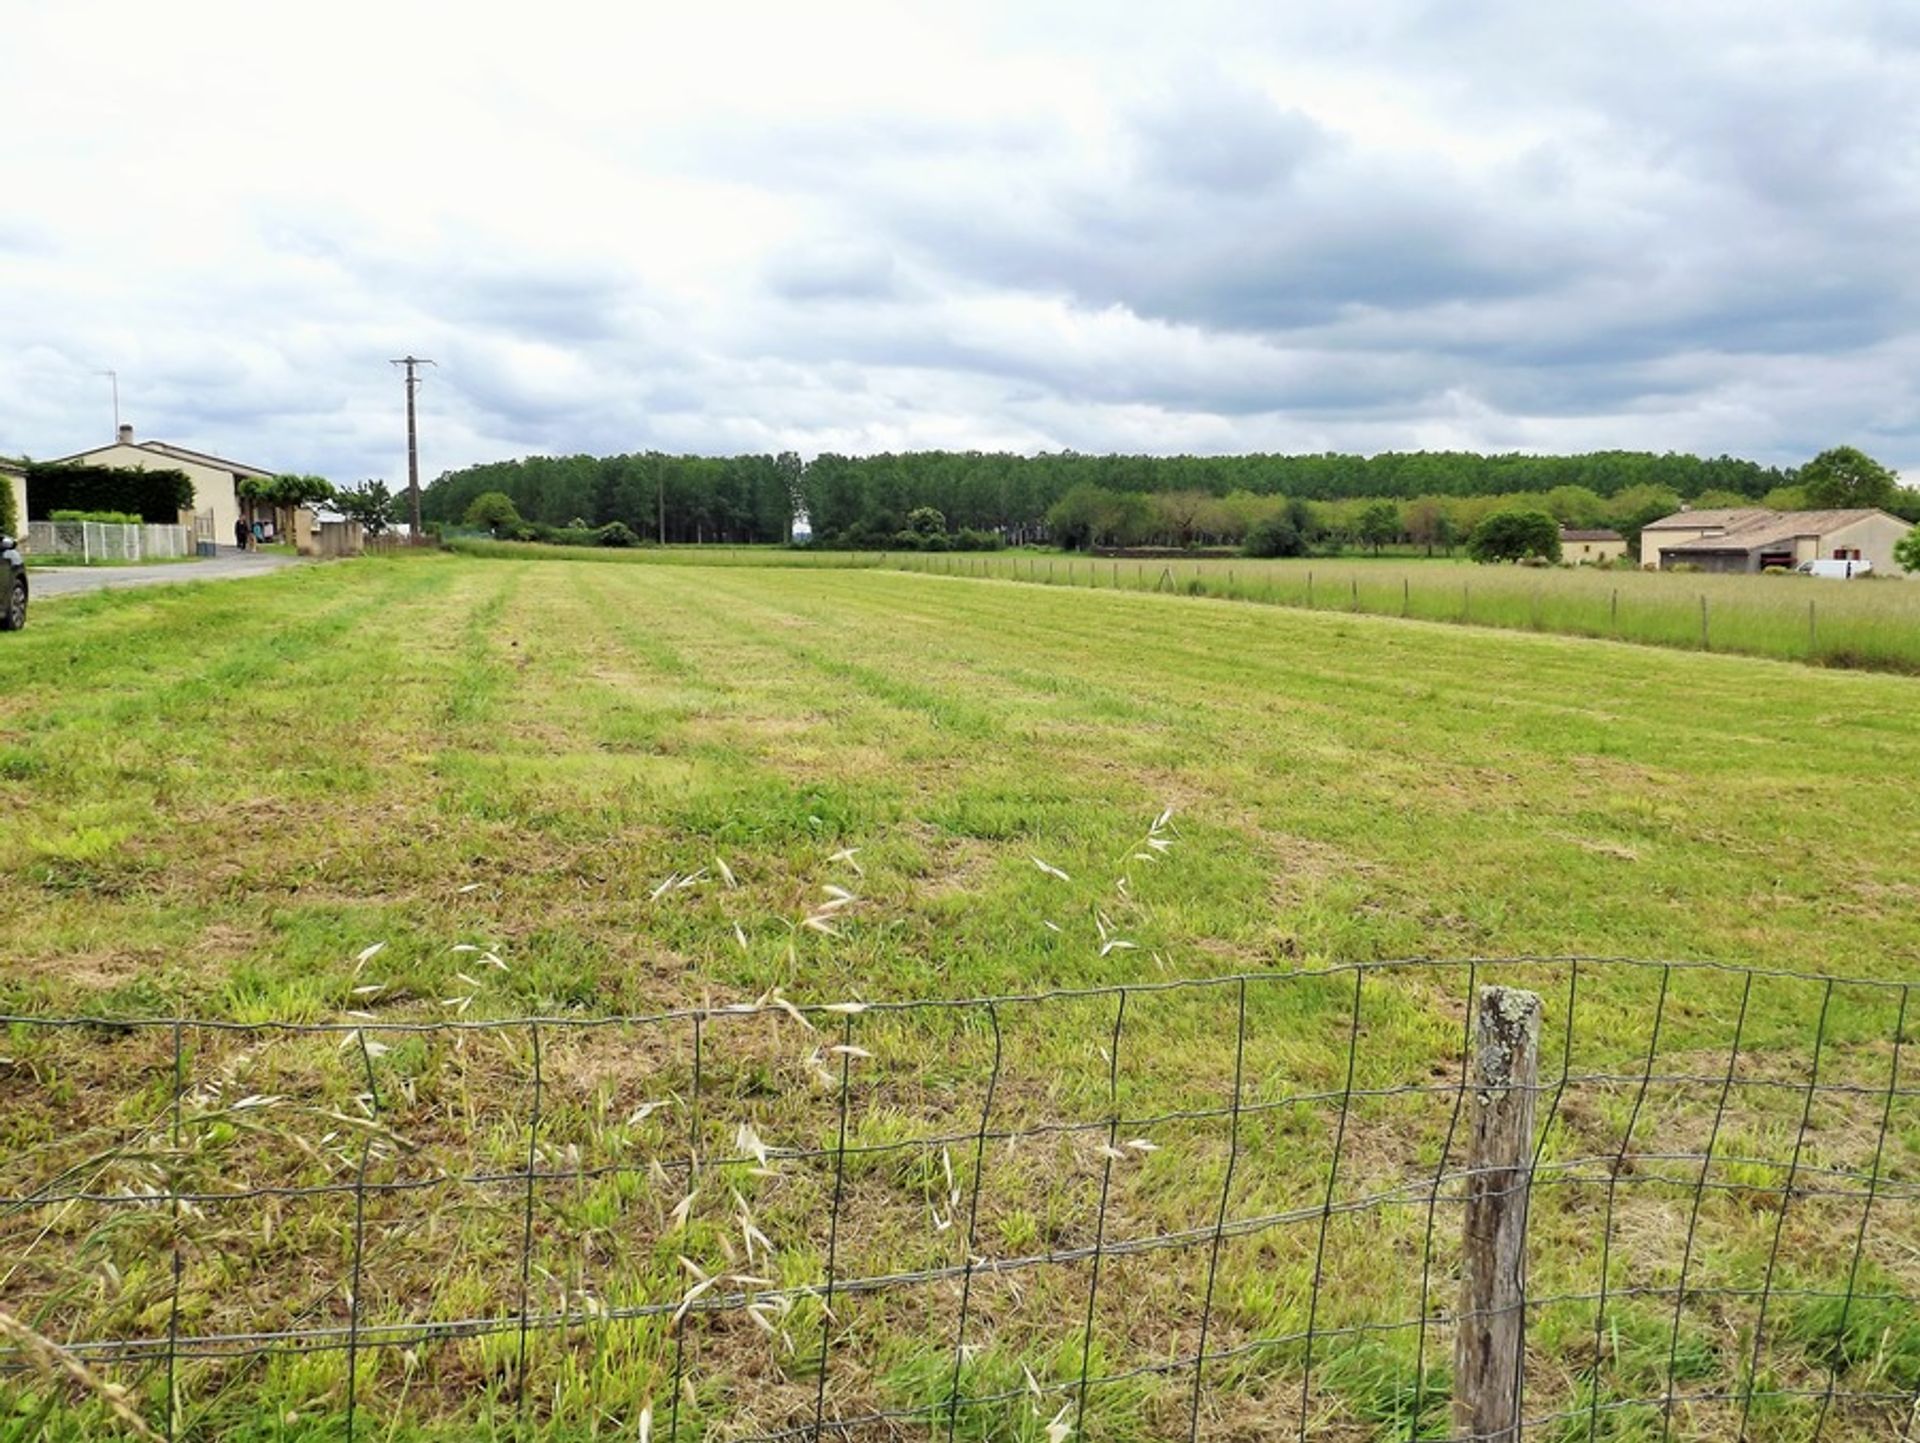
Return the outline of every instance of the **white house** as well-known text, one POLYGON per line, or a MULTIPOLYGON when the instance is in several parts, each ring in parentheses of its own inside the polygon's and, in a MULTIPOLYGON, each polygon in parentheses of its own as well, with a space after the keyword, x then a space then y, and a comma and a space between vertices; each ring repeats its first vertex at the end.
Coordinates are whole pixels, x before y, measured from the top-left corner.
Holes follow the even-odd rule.
POLYGON ((244 478, 267 479, 275 472, 161 442, 136 442, 132 425, 122 424, 115 443, 58 459, 63 463, 80 463, 129 469, 176 470, 186 473, 194 487, 194 515, 199 533, 225 545, 233 545, 235 525, 245 510, 239 498, 236 485, 244 478))

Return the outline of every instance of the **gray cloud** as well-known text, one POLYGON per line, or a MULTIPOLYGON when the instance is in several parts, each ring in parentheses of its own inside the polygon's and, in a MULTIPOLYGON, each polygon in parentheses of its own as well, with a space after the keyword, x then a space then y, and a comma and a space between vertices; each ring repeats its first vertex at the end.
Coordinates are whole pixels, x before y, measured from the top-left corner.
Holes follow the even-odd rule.
POLYGON ((127 65, 83 67, 89 24, 53 22, 0 60, 0 89, 57 127, 57 144, 0 134, 0 164, 37 203, 0 224, 0 449, 60 453, 101 437, 106 365, 142 432, 269 464, 350 476, 400 473, 399 387, 385 360, 411 349, 442 362, 422 397, 428 470, 522 450, 895 448, 922 445, 1151 449, 1672 446, 1793 461, 1841 438, 1920 468, 1920 285, 1906 257, 1920 218, 1920 38, 1910 6, 1854 0, 1828 6, 1407 0, 1324 14, 1217 4, 1139 8, 986 6, 962 19, 824 7, 749 46, 720 19, 682 16, 676 62, 635 81, 629 59, 653 39, 622 19, 589 55, 476 15, 451 70, 407 66, 446 42, 430 27, 397 34, 391 63, 363 43, 385 14, 350 1, 339 35, 302 63, 369 84, 416 74, 418 154, 395 146, 388 117, 316 113, 291 90, 236 74, 233 103, 215 106, 170 80, 172 60, 221 37, 174 31, 127 4, 127 65), (106 99, 144 107, 140 136, 106 123, 106 99), (517 82, 565 62, 565 90, 517 82))

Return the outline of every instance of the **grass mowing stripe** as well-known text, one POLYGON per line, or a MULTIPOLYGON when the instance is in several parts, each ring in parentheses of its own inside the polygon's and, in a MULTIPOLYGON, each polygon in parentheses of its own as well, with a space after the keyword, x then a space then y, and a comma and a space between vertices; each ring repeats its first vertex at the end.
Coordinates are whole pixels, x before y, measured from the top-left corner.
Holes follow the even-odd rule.
MULTIPOLYGON (((130 867, 118 849, 0 871, 0 914, 20 961, 7 981, 33 1009, 149 1011, 169 999, 230 1017, 571 1015, 763 995, 913 997, 1252 970, 1281 972, 1247 989, 1241 1157, 1219 1263, 1207 1387, 1226 1430, 1274 1425, 1269 1400, 1299 1397, 1316 1226, 1326 1233, 1310 1399, 1331 1425, 1380 1434, 1445 1386, 1413 1341, 1355 1331, 1412 1297, 1427 1232, 1428 1189, 1391 1208, 1240 1236, 1235 1218, 1286 1215, 1326 1180, 1334 1096, 1348 1095, 1341 1197, 1427 1173, 1458 1096, 1368 1092, 1457 1059, 1468 966, 1369 984, 1351 1095, 1340 1089, 1352 995, 1288 967, 1400 951, 1621 950, 1905 976, 1920 955, 1907 895, 1911 800, 1858 781, 1920 766, 1909 683, 1549 638, 866 571, 494 563, 430 556, 317 569, 193 603, 271 632, 352 596, 355 645, 303 645, 263 675, 229 675, 89 746, 103 759, 80 791, 0 757, 0 789, 33 826, 78 836, 114 776, 172 776, 175 757, 246 758, 130 867), (1175 802, 1177 843, 1155 864, 1129 863, 1149 817, 1175 802), (800 925, 830 884, 855 895, 827 937, 800 925), (992 731, 941 726, 942 705, 993 721, 992 731), (456 941, 495 948, 500 970, 448 950, 456 941)), ((1009 1007, 996 1034, 871 1012, 848 1114, 841 1277, 955 1263, 942 1165, 912 1138, 973 1133, 993 1053, 996 1129, 1054 1116, 1108 1127, 1108 1086, 1156 1149, 1114 1164, 1111 1238, 1220 1226, 1225 1122, 1236 1029, 1216 990, 1135 997, 1119 1076, 1110 1080, 1097 1004, 1009 1007)), ((689 1039, 556 1029, 546 1050, 529 1306, 544 1315, 586 1296, 622 1307, 680 1296, 683 1255, 718 1268, 739 1197, 782 1246, 766 1263, 789 1292, 822 1278, 826 1178, 796 1162, 758 1179, 730 1161, 742 1119, 775 1144, 832 1142, 800 1033, 776 1020, 708 1039, 701 1107, 617 1128, 639 1103, 686 1095, 689 1039), (643 1159, 686 1138, 713 1162, 681 1231, 643 1159)), ((1708 1423, 1722 1287, 1765 1262, 1785 1154, 1812 988, 1769 978, 1745 1025, 1685 1299, 1619 1284, 1690 1180, 1691 1166, 1620 1172, 1611 1284, 1588 1247, 1605 1178, 1575 1161, 1620 1156, 1633 1093, 1615 1052, 1646 1033, 1647 986, 1599 967, 1542 1063, 1574 1079, 1540 1135, 1539 1288, 1570 1299, 1537 1319, 1538 1407, 1578 1405, 1599 1286, 1608 1287, 1608 1400, 1676 1393, 1708 1423)), ((431 1297, 434 1317, 508 1318, 505 1344, 442 1344, 404 1374, 389 1350, 361 1351, 357 1410, 405 1440, 507 1426, 519 1404, 555 1440, 603 1434, 667 1392, 701 1429, 737 1422, 722 1390, 762 1332, 706 1316, 675 1387, 676 1340, 638 1323, 529 1335, 518 1395, 514 1288, 526 1217, 367 1190, 364 1325, 388 1327, 431 1297)), ((423 1147, 470 1149, 463 1173, 526 1169, 525 1044, 404 1042, 376 1061, 383 1116, 423 1147)), ((932 1287, 836 1298, 830 1408, 917 1408, 973 1437, 986 1412, 952 1408, 956 1295, 932 1287)), ((1021 1395, 1023 1368, 1072 1397, 1088 1295, 1084 1270, 1034 1269, 1019 1289, 976 1269, 961 1374, 970 1393, 1021 1395)), ((993 1258, 1084 1248, 1103 1159, 1079 1134, 983 1150, 970 1229, 993 1258)), ((1863 1384, 1817 1305, 1847 1277, 1860 1209, 1801 1187, 1786 1218, 1766 1349, 1793 1385, 1863 1384)), ((1706 1142, 1739 979, 1677 971, 1659 1047, 1658 1080, 1637 1129, 1683 1160, 1706 1142)), ((300 1297, 345 1326, 324 1196, 262 1201, 279 1250, 269 1264, 242 1233, 195 1257, 180 1326, 198 1335, 250 1303, 245 1289, 216 1292, 217 1266, 315 1280, 300 1297)), ((1093 1367, 1106 1375, 1189 1349, 1205 1252, 1180 1264, 1111 1257, 1095 1311, 1093 1367)), ((338 1426, 344 1361, 264 1359, 222 1396, 182 1369, 189 1415, 230 1436, 293 1412, 314 1437, 338 1426)), ((178 602, 49 618, 99 641, 78 691, 99 705, 197 657, 178 602)), ((10 1036, 5 1051, 89 1102, 93 1126, 125 1124, 165 1107, 167 1068, 77 1034, 57 1056, 10 1036)), ((272 1096, 292 1084, 365 1090, 327 1043, 201 1041, 189 1075, 272 1096)), ((1885 1092, 1893 1002, 1840 990, 1830 1012, 1820 1074, 1873 1103, 1885 1092)), ((1189 1378, 1098 1386, 1088 1398, 1102 1435, 1133 1443, 1191 1423, 1189 1378)), ((1920 1283, 1873 1242, 1905 1227, 1909 1190, 1887 1186, 1876 1203, 1862 1302, 1845 1328, 1893 1326, 1883 1294, 1920 1283)), ((1835 1124, 1855 1094, 1821 1094, 1799 1181, 1861 1174, 1874 1134, 1835 1124)), ((754 1364, 759 1421, 812 1420, 820 1384, 776 1345, 754 1364)), ((182 1119, 207 1182, 255 1170, 291 1136, 213 1136, 195 1100, 182 1119)), ((166 1273, 134 1265, 92 1305, 165 1320, 166 1273)), ((56 1164, 64 1133, 10 1108, 0 1156, 56 1164)), ((790 1325, 810 1340, 828 1320, 798 1292, 790 1325)), ((1904 1169, 1907 1102, 1896 1100, 1885 1145, 1904 1169)), ((1843 1399, 1828 1436, 1873 1436, 1843 1399)), ((369 1162, 369 1183, 403 1177, 399 1158, 369 1162)))

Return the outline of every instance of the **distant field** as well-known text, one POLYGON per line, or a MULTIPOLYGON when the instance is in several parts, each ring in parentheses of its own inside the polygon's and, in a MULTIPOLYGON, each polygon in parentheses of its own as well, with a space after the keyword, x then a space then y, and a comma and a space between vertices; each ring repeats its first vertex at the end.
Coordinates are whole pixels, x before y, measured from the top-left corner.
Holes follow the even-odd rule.
POLYGON ((1907 673, 1920 672, 1920 584, 1885 579, 1842 583, 1792 576, 1733 576, 1476 565, 1421 558, 1258 561, 1246 559, 1116 560, 1036 553, 913 555, 716 547, 621 551, 465 541, 456 544, 471 553, 686 564, 876 568, 1097 589, 1145 590, 1605 639, 1907 673))
MULTIPOLYGON (((1314 612, 1115 591, 1113 569, 1048 590, 867 568, 688 565, 619 566, 423 555, 340 563, 212 588, 55 601, 0 649, 0 1009, 17 1014, 388 1021, 630 1013, 762 997, 904 999, 1277 971, 1386 958, 1587 954, 1696 959, 1905 982, 1920 974, 1920 696, 1912 679, 1341 613, 1350 574, 1388 610, 1397 575, 1314 565, 1314 612), (1163 809, 1174 844, 1156 862, 1133 861, 1163 809)), ((1827 1080, 1870 1101, 1886 1088, 1900 993, 1784 981, 1755 989, 1742 1056, 1771 1091, 1730 1108, 1724 1133, 1746 1170, 1702 1209, 1696 1280, 1741 1278, 1774 1247, 1804 1291, 1778 1299, 1769 1375, 1814 1394, 1834 1375, 1891 1398, 1919 1387, 1920 1098, 1905 1078, 1879 1114, 1833 1112, 1805 1165, 1889 1176, 1863 1255, 1878 1302, 1837 1321, 1819 1295, 1847 1281, 1859 1208, 1777 1207, 1810 1039, 1827 1080)), ((392 1141, 378 1168, 453 1150, 480 1169, 577 1168, 601 1146, 644 1164, 685 1120, 686 1039, 551 1042, 545 1132, 528 1138, 525 1039, 420 1038, 366 1061, 392 1141)), ((820 1272, 818 1172, 719 1165, 679 1234, 667 1223, 684 1190, 645 1173, 554 1183, 533 1215, 540 1307, 588 1297, 678 1297, 695 1266, 746 1271, 731 1189, 779 1245, 771 1277, 804 1285, 820 1272)), ((532 1341, 528 1391, 516 1393, 512 1334, 365 1360, 362 1437, 513 1437, 524 1413, 551 1439, 633 1437, 643 1403, 664 1439, 675 1346, 657 1322, 532 1341)), ((106 1193, 160 1177, 171 1073, 164 1037, 14 1029, 0 1046, 0 1181, 15 1195, 61 1164, 106 1193)), ((1316 981, 1255 991, 1248 1016, 1249 1088, 1338 1090, 1350 1037, 1363 1087, 1433 1081, 1458 1045, 1469 974, 1458 967, 1367 981, 1316 981)), ((261 1098, 318 1095, 343 1119, 359 1105, 361 1057, 333 1041, 208 1033, 189 1048, 186 1176, 340 1177, 340 1122, 261 1098)), ((117 1229, 80 1203, 0 1209, 0 1302, 58 1337, 168 1329, 165 1212, 117 1229)), ((208 1204, 185 1266, 184 1330, 339 1320, 350 1205, 208 1204)), ((1330 1281, 1323 1328, 1416 1302, 1425 1211, 1403 1206, 1248 1241, 1222 1254, 1219 1303, 1228 1337, 1298 1329, 1316 1268, 1330 1281)), ((369 1306, 510 1314, 523 1212, 512 1194, 382 1203, 369 1216, 369 1306)), ((1603 1076, 1711 1074, 1741 1000, 1730 978, 1686 972, 1657 1005, 1656 973, 1594 966, 1578 1065, 1603 1076)), ((813 1416, 806 1347, 828 1321, 807 1298, 770 1338, 742 1316, 700 1323, 689 1346, 681 1437, 724 1438, 813 1416)), ((834 1109, 816 1063, 831 1040, 774 1016, 712 1059, 711 1146, 737 1152, 740 1121, 778 1148, 830 1140, 834 1109)), ((182 1438, 337 1438, 346 1361, 320 1353, 184 1365, 182 1438)), ((857 1140, 883 1142, 979 1103, 983 1034, 861 1018, 857 1140)), ((856 1365, 835 1376, 836 1407, 915 1407, 945 1396, 948 1290, 837 1304, 856 1365)), ((1335 1338, 1318 1353, 1311 1437, 1390 1439, 1440 1426, 1407 1382, 1446 1350, 1407 1331, 1335 1338)), ((1085 1139, 990 1150, 981 1250, 1011 1254, 1078 1241, 1102 1155, 1085 1139)), ((1114 1070, 1128 1115, 1167 1112, 1230 1089, 1235 1049, 1215 1002, 1141 1004, 1114 1070)), ((1569 1096, 1543 1154, 1657 1172, 1640 1151, 1700 1145, 1711 1091, 1600 1082, 1569 1096)), ((858 1169, 848 1267, 953 1256, 944 1168, 968 1178, 972 1153, 959 1146, 858 1169)), ((977 1370, 1013 1389, 1076 1377, 1085 1278, 1060 1269, 982 1293, 977 1370)), ((1096 1002, 1008 1024, 1008 1115, 1101 1115, 1112 1018, 1096 1002)), ((1113 1172, 1116 1230, 1212 1225, 1222 1188, 1220 1128, 1170 1122, 1113 1172)), ((1095 1367, 1120 1373, 1165 1357, 1200 1291, 1193 1253, 1115 1263, 1095 1367)), ((1316 1207, 1337 1117, 1323 1101, 1259 1123, 1234 1181, 1236 1207, 1316 1207)), ((1353 1109, 1341 1191, 1433 1165, 1447 1127, 1445 1097, 1382 1094, 1353 1109)), ((1309 1357, 1285 1347, 1220 1374, 1201 1436, 1289 1436, 1309 1357)), ((1603 1183, 1543 1194, 1534 1223, 1544 1287, 1591 1293, 1603 1183)), ((1534 1320, 1533 1382, 1545 1407, 1593 1398, 1594 1307, 1575 1301, 1534 1320)), ((1671 1275, 1686 1190, 1624 1187, 1611 1281, 1671 1275)), ((1143 1374, 1090 1404, 1085 1437, 1184 1437, 1186 1382, 1143 1374)), ((1659 1389, 1672 1304, 1627 1296, 1606 1318, 1607 1386, 1659 1389)), ((0 1377, 0 1439, 100 1437, 102 1413, 0 1377)), ((1749 1310, 1687 1306, 1682 1367, 1695 1382, 1738 1376, 1749 1310)), ((1437 568, 1446 583, 1533 585, 1589 601, 1615 578, 1437 568)), ((1052 1405, 961 1421, 958 1437, 1043 1439, 1052 1405)), ((1762 1406, 1752 1437, 1809 1438, 1816 1404, 1762 1406)), ((1235 588, 1301 588, 1303 566, 1232 563, 1235 588)), ((1887 1437, 1891 1407, 1828 1418, 1828 1439, 1887 1437)), ((1593 1413, 1596 1438, 1658 1438, 1645 1410, 1593 1413)), ((1618 585, 1681 607, 1702 579, 1623 576, 1618 585)), ((113 1373, 157 1421, 165 1379, 131 1366, 113 1373)), ((1725 1436, 1726 1409, 1702 1402, 1676 1436, 1725 1436)), ((1518 968, 1545 992, 1553 1031, 1565 970, 1518 968)), ((1813 585, 1764 579, 1733 595, 1809 596, 1813 585)), ((1540 1437, 1587 1438, 1587 1414, 1540 1437)))

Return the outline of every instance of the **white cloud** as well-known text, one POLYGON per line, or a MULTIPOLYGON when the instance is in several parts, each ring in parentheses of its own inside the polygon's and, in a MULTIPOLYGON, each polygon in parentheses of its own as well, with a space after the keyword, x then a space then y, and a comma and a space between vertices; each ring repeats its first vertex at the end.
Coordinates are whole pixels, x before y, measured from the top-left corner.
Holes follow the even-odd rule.
POLYGON ((1147 450, 1676 447, 1790 462, 1844 439, 1909 469, 1920 466, 1919 283, 1905 260, 1920 209, 1920 35, 1898 5, 1391 3, 1361 7, 866 4, 397 6, 360 0, 307 14, 238 3, 156 6, 104 1, 10 13, 0 72, 11 120, 0 136, 13 213, 0 222, 0 449, 57 455, 106 438, 108 366, 141 433, 337 479, 404 475, 399 384, 385 362, 410 350, 441 362, 422 395, 425 471, 525 450, 866 450, 929 446, 1147 450))

